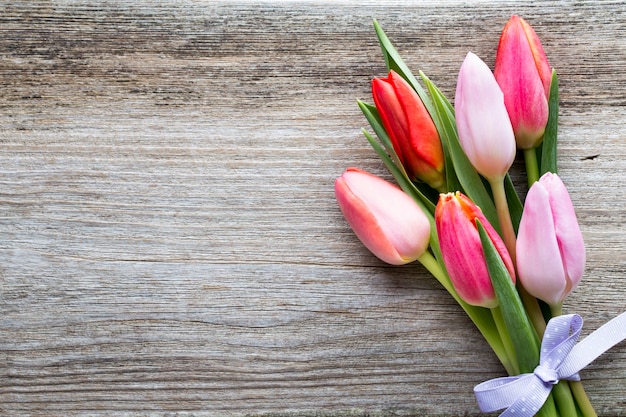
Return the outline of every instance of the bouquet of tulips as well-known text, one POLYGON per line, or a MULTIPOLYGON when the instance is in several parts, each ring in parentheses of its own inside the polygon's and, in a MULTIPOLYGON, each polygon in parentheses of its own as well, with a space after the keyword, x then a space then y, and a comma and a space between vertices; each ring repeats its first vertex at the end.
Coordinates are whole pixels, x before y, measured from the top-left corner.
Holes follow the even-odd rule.
MULTIPOLYGON (((509 407, 502 415, 584 417, 596 415, 575 372, 566 378, 546 364, 562 361, 549 357, 555 345, 551 345, 546 327, 551 318, 560 316, 563 301, 579 282, 585 269, 585 248, 572 203, 564 184, 557 174, 556 152, 558 101, 557 75, 549 64, 539 39, 532 27, 520 17, 514 15, 506 25, 500 38, 493 72, 477 55, 468 53, 460 68, 453 106, 425 74, 413 75, 376 21, 374 25, 388 69, 388 76, 372 80, 373 105, 358 101, 359 106, 376 135, 363 128, 363 133, 389 170, 399 186, 357 168, 348 168, 335 182, 336 199, 347 221, 363 244, 382 261, 395 265, 418 261, 442 284, 472 320, 510 375, 533 374, 542 393, 531 391, 528 398, 489 398, 491 388, 485 387, 478 404, 485 412, 509 407), (508 174, 518 149, 524 154, 529 189, 522 204, 508 174)), ((576 330, 567 328, 563 340, 576 330)), ((498 386, 512 382, 507 379, 494 384, 498 386)))

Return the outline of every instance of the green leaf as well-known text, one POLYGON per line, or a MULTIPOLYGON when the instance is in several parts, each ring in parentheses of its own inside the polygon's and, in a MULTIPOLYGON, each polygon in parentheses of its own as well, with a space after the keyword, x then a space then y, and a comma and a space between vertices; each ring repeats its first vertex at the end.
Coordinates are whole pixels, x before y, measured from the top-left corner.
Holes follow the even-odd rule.
POLYGON ((523 210, 523 205, 515 189, 510 177, 508 173, 505 177, 505 189, 508 205, 510 215, 511 219, 514 229, 516 236, 518 231, 521 218, 523 210))
POLYGON ((558 123, 559 100, 558 85, 558 77, 556 71, 553 70, 548 104, 549 108, 549 116, 544 135, 543 141, 540 147, 540 177, 547 172, 557 173, 557 145, 558 123))
MULTIPOLYGON (((448 187, 449 191, 458 190, 466 194, 475 204, 479 206, 492 226, 499 232, 500 228, 496 209, 491 196, 481 177, 476 171, 464 152, 459 142, 454 109, 451 104, 434 84, 430 81, 426 75, 420 72, 423 79, 433 100, 435 112, 435 117, 439 126, 441 126, 440 134, 443 142, 445 142, 444 148, 447 148, 451 162, 445 161, 453 167, 454 175, 450 176, 448 187)), ((446 170, 446 176, 449 171, 449 166, 446 170)))
POLYGON ((446 176, 447 189, 451 191, 462 191, 463 189, 455 170, 454 162, 450 144, 451 138, 458 137, 456 129, 456 123, 453 109, 449 102, 432 82, 428 78, 424 73, 420 71, 420 75, 425 82, 429 92, 433 99, 433 107, 435 112, 433 116, 433 120, 437 128, 441 140, 444 153, 444 164, 446 176))
POLYGON ((514 347, 521 373, 532 372, 539 363, 539 342, 536 334, 525 311, 524 307, 504 263, 480 221, 477 220, 477 225, 490 276, 499 304, 497 308, 501 309, 505 324, 514 347))
POLYGON ((390 139, 383 125, 377 109, 374 105, 371 105, 360 100, 356 100, 359 106, 370 125, 386 150, 388 155, 390 155, 394 163, 399 167, 401 167, 404 174, 408 177, 398 156, 394 149, 390 139))

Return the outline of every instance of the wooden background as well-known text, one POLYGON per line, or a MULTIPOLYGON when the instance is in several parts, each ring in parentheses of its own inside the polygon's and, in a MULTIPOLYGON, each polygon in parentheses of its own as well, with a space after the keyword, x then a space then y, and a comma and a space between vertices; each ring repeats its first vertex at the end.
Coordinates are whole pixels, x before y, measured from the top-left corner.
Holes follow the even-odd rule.
MULTIPOLYGON (((588 264, 583 283, 566 301, 565 310, 583 315, 586 334, 626 309, 626 5, 621 1, 537 1, 521 5, 506 1, 361 3, 305 2, 101 1, 0 1, 0 416, 145 416, 290 415, 303 416, 479 415, 472 391, 473 385, 504 374, 492 353, 454 302, 420 266, 388 267, 364 250, 341 216, 333 196, 333 180, 349 165, 389 177, 359 130, 366 125, 355 99, 370 100, 370 80, 385 73, 371 21, 378 19, 411 67, 423 70, 452 98, 459 64, 470 49, 492 65, 500 31, 511 14, 521 14, 535 27, 561 80, 559 171, 570 190, 588 249, 588 264)), ((623 342, 582 372, 587 391, 601 416, 626 416, 626 346, 623 342)), ((512 176, 519 178, 523 168, 516 163, 512 176)))

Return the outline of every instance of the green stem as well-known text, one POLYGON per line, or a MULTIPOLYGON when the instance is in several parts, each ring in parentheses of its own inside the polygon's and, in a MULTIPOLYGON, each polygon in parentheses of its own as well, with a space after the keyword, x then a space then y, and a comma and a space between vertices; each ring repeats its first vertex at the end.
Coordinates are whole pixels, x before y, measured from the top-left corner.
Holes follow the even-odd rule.
POLYGON ((524 149, 524 156, 526 168, 528 185, 530 187, 535 182, 539 179, 539 171, 536 148, 532 148, 528 149, 524 149))
MULTIPOLYGON (((561 381, 553 387, 553 391, 556 403, 561 413, 566 416, 577 416, 578 414, 573 396, 568 381, 561 381)), ((551 313, 553 317, 562 315, 562 303, 558 303, 550 306, 551 313)))
POLYGON ((577 412, 576 407, 568 381, 561 381, 553 387, 553 391, 554 397, 560 413, 564 416, 577 416, 577 412))
POLYGON ((444 287, 448 292, 456 294, 456 293, 449 278, 446 273, 441 267, 435 257, 427 250, 417 259, 444 287))
POLYGON ((499 222, 502 233, 502 237, 512 260, 515 266, 516 242, 516 237, 509 210, 504 184, 504 177, 492 180, 489 180, 493 195, 499 222))
POLYGON ((502 364, 509 375, 516 375, 514 366, 505 348, 502 340, 499 334, 494 327, 493 321, 489 321, 490 316, 486 309, 469 305, 460 298, 453 286, 449 277, 433 255, 427 249, 418 260, 439 282, 452 296, 463 309, 481 333, 502 364))
POLYGON ((446 273, 441 267, 435 257, 427 250, 417 259, 444 287, 449 292, 454 295, 456 295, 456 291, 455 291, 449 278, 446 273))
POLYGON ((550 305, 550 309, 551 311, 552 317, 556 317, 562 315, 562 303, 563 302, 552 305, 550 305))
POLYGON ((499 306, 491 309, 491 312, 499 334, 504 346, 506 352, 511 361, 513 368, 513 373, 509 373, 509 375, 520 375, 520 368, 517 362, 517 358, 514 347, 506 326, 502 312, 499 306))
MULTIPOLYGON (((575 401, 583 415, 583 417, 598 417, 583 387, 582 382, 578 381, 569 381, 569 385, 568 390, 570 394, 570 398, 573 394, 572 402, 575 401)), ((562 303, 558 303, 554 305, 550 305, 551 312, 554 317, 562 315, 562 303)), ((561 385, 565 385, 567 381, 563 381, 556 385, 555 389, 561 385)), ((557 400, 560 410, 562 406, 560 402, 558 402, 558 395, 557 400)))
POLYGON ((583 387, 582 382, 578 381, 569 381, 570 388, 578 406, 580 409, 584 417, 597 417, 597 414, 594 409, 583 387))

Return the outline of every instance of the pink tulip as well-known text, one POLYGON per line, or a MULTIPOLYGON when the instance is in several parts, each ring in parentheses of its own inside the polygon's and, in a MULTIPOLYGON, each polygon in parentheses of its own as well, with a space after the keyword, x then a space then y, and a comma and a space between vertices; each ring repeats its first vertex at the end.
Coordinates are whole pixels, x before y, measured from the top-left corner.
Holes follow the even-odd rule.
POLYGON ((397 186, 367 172, 354 168, 349 168, 335 181, 335 195, 344 216, 357 236, 368 249, 382 261, 395 265, 401 265, 417 260, 425 251, 429 245, 430 235, 430 225, 428 219, 417 204, 397 186))
POLYGON ((435 189, 440 189, 445 185, 444 168, 444 159, 442 146, 438 132, 430 115, 414 89, 400 76, 392 70, 389 73, 387 78, 375 78, 372 82, 372 91, 374 101, 384 127, 401 162, 411 179, 418 179, 425 182, 435 189))
POLYGON ((455 109, 459 140, 463 149, 474 167, 482 175, 490 180, 502 179, 512 164, 515 156, 516 148, 513 130, 505 106, 502 92, 488 66, 477 56, 470 52, 466 57, 461 67, 458 78, 455 100, 455 109))
POLYGON ((476 220, 480 221, 501 257, 514 283, 515 273, 512 261, 503 241, 484 216, 481 211, 471 200, 461 193, 455 193, 441 194, 435 213, 435 219, 444 263, 454 287, 461 298, 468 304, 490 308, 496 307, 498 303, 490 278, 477 226, 476 220))
POLYGON ((517 267, 520 281, 529 293, 551 305, 560 304, 579 282, 584 272, 585 264, 585 249, 583 240, 571 200, 563 182, 556 174, 546 173, 530 189, 527 195, 518 233, 517 246, 517 267))
POLYGON ((510 117, 518 147, 522 149, 529 149, 538 145, 542 140, 548 118, 548 102, 552 73, 549 63, 538 36, 529 24, 523 19, 514 15, 509 20, 502 33, 497 52, 494 73, 495 77, 503 92, 506 107, 510 117))

